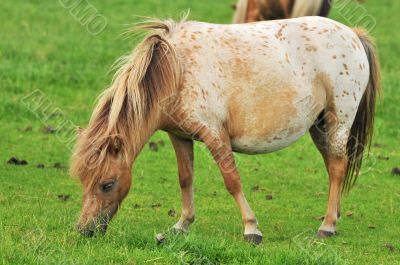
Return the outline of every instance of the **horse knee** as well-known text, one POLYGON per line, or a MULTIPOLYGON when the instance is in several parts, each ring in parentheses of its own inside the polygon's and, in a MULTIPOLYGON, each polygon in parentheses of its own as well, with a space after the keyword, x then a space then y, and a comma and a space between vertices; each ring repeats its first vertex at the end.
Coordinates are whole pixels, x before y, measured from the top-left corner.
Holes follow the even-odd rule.
POLYGON ((223 179, 227 190, 231 195, 235 195, 239 192, 241 191, 241 187, 240 178, 236 177, 227 177, 223 179))
POLYGON ((191 186, 192 186, 192 181, 193 183, 192 177, 187 175, 181 175, 180 173, 179 178, 180 187, 183 188, 181 189, 187 188, 191 186))

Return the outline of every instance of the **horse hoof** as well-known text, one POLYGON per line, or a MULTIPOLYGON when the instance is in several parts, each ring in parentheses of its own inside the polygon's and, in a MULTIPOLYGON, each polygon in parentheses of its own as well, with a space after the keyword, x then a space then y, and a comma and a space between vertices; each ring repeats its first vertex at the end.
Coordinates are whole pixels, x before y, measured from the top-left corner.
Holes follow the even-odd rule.
POLYGON ((171 230, 171 233, 175 235, 184 235, 188 233, 188 232, 182 229, 177 228, 173 227, 171 230))
POLYGON ((331 237, 336 235, 336 232, 326 231, 322 230, 319 230, 317 233, 316 237, 319 239, 331 237))
POLYGON ((162 233, 158 233, 160 234, 157 234, 155 238, 158 245, 163 244, 165 240, 165 238, 163 234, 162 233))
POLYGON ((262 241, 262 236, 257 234, 246 234, 248 235, 244 235, 244 239, 248 242, 255 245, 259 245, 262 241))

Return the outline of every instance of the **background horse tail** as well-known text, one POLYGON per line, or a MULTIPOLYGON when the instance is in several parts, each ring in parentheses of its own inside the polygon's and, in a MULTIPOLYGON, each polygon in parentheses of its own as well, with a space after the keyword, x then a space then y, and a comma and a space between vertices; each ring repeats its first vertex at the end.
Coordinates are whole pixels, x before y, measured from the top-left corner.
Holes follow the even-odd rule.
POLYGON ((290 17, 294 18, 306 16, 322 16, 326 17, 329 13, 330 9, 330 4, 333 0, 296 0, 290 17))
POLYGON ((372 138, 373 132, 376 98, 381 93, 380 78, 380 68, 378 55, 375 44, 373 40, 364 29, 353 29, 361 41, 363 45, 368 58, 370 71, 369 82, 360 103, 353 125, 352 125, 350 138, 347 144, 347 151, 349 159, 349 166, 348 164, 343 190, 344 192, 348 192, 349 190, 354 184, 359 174, 360 169, 362 165, 363 155, 366 148, 370 146, 372 138))
POLYGON ((242 23, 246 23, 246 19, 248 6, 248 0, 239 0, 239 1, 236 6, 236 11, 234 16, 233 23, 238 23, 236 24, 242 23))

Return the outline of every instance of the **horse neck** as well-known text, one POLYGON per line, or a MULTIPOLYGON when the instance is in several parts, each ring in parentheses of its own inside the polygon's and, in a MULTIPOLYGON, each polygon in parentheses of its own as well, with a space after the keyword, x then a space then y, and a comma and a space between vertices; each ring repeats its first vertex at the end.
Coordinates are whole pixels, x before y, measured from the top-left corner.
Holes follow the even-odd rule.
POLYGON ((158 107, 154 107, 149 113, 142 123, 138 124, 134 132, 131 132, 132 136, 132 140, 131 145, 132 146, 131 155, 132 160, 135 160, 138 155, 139 155, 143 148, 155 132, 161 129, 162 125, 162 117, 161 112, 158 107))

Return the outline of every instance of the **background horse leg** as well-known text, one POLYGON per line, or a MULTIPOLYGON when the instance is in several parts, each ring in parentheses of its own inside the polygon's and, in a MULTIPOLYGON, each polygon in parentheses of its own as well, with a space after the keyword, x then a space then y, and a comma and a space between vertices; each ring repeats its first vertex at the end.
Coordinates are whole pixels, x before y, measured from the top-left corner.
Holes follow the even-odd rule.
POLYGON ((190 224, 194 222, 195 216, 195 212, 193 194, 193 162, 194 158, 193 151, 193 141, 184 139, 179 137, 172 134, 169 134, 172 143, 176 154, 178 166, 179 180, 181 189, 182 197, 182 213, 180 218, 178 222, 174 225, 174 229, 180 231, 187 232, 190 224))
POLYGON ((331 5, 333 1, 334 0, 323 0, 323 1, 320 11, 318 15, 324 17, 328 17, 331 7, 331 5))
POLYGON ((234 13, 233 23, 246 23, 247 14, 248 4, 248 0, 239 0, 235 6, 235 15, 234 13))
POLYGON ((254 244, 260 244, 262 241, 262 234, 258 228, 258 222, 243 193, 239 175, 235 163, 229 136, 225 130, 219 134, 212 133, 210 130, 205 130, 206 132, 201 134, 201 138, 207 146, 213 156, 219 167, 224 180, 225 185, 228 191, 234 198, 240 210, 245 227, 244 236, 245 240, 254 244))

